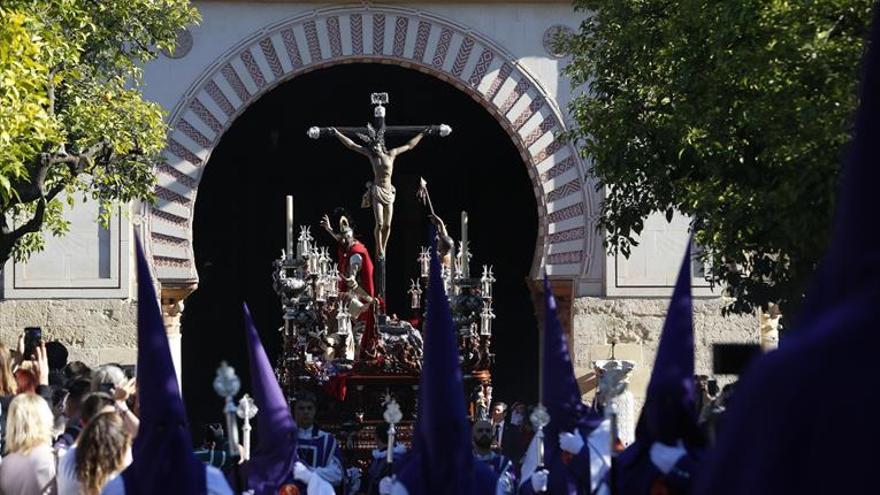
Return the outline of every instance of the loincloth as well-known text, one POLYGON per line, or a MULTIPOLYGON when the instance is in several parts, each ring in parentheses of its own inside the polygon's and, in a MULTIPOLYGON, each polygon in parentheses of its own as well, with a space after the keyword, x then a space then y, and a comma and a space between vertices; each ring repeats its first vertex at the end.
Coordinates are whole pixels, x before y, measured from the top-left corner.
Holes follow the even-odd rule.
POLYGON ((361 208, 371 208, 375 202, 385 206, 391 205, 395 200, 396 194, 396 190, 393 185, 381 186, 368 182, 366 186, 367 188, 362 198, 361 208))

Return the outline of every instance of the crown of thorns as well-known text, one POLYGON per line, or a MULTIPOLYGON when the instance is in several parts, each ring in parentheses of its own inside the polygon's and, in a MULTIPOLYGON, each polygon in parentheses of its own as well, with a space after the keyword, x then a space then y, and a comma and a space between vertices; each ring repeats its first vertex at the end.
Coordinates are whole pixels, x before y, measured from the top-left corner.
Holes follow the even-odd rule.
POLYGON ((385 127, 384 126, 377 130, 368 122, 367 127, 368 136, 362 133, 356 133, 356 136, 367 145, 372 145, 376 143, 384 144, 385 127))

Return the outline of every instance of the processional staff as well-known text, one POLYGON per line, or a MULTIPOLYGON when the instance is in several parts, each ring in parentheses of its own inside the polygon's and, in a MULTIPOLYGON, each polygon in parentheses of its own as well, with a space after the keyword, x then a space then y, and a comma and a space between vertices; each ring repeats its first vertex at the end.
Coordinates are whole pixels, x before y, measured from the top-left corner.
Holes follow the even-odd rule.
MULTIPOLYGON (((420 178, 417 196, 422 203, 428 208, 429 218, 437 230, 437 243, 438 255, 444 267, 456 264, 455 242, 449 234, 445 223, 434 210, 430 195, 427 186, 427 182, 424 178, 420 178)), ((420 277, 427 278, 429 274, 429 248, 423 247, 419 258, 420 268, 420 277)))
POLYGON ((382 416, 389 425, 388 434, 387 456, 386 461, 390 467, 393 463, 393 456, 396 434, 396 426, 402 419, 402 413, 398 404, 392 397, 388 396, 387 397, 385 402, 386 408, 382 416))
POLYGON ((227 451, 230 457, 235 457, 238 453, 238 430, 236 416, 237 409, 233 400, 234 396, 238 393, 241 383, 235 372, 234 368, 229 366, 224 360, 217 370, 213 386, 215 390, 225 401, 224 412, 226 419, 227 441, 227 451))
POLYGON ((620 437, 619 412, 615 399, 624 393, 627 387, 625 376, 632 370, 634 362, 614 359, 614 351, 612 345, 612 359, 605 361, 596 361, 602 371, 599 377, 599 401, 610 424, 609 450, 610 454, 609 479, 609 495, 616 495, 618 491, 618 473, 617 466, 620 449, 618 442, 620 437))
POLYGON ((545 337, 546 329, 543 325, 539 325, 539 343, 538 352, 539 356, 538 371, 538 396, 539 402, 532 413, 529 418, 535 429, 535 435, 537 464, 535 470, 536 473, 545 469, 544 429, 550 422, 550 416, 544 404, 545 398, 544 382, 545 368, 545 337))
POLYGON ((252 399, 248 394, 244 394, 239 401, 237 409, 237 414, 239 418, 243 419, 242 436, 242 451, 241 456, 243 461, 250 460, 251 444, 251 428, 250 420, 255 417, 259 410, 252 399))

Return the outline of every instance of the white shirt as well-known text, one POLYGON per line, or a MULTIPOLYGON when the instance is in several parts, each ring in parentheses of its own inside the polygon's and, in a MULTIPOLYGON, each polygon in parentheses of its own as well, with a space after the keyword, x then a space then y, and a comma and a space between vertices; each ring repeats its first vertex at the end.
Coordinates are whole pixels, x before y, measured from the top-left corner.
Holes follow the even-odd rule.
POLYGON ((76 444, 67 449, 59 460, 56 478, 58 490, 58 495, 78 495, 81 491, 81 484, 77 476, 75 466, 75 460, 76 444))
MULTIPOLYGON (((206 465, 205 468, 207 495, 234 495, 232 490, 229 486, 222 472, 215 467, 206 465)), ((125 493, 123 478, 120 473, 109 480, 100 495, 124 495, 125 493)))
POLYGON ((505 424, 505 420, 502 420, 492 426, 496 430, 495 435, 495 440, 498 448, 501 448, 502 444, 505 424))
POLYGON ((54 493, 56 466, 55 455, 50 445, 46 444, 34 448, 25 455, 19 452, 8 454, 0 465, 0 493, 22 495, 37 495, 45 493, 54 493))

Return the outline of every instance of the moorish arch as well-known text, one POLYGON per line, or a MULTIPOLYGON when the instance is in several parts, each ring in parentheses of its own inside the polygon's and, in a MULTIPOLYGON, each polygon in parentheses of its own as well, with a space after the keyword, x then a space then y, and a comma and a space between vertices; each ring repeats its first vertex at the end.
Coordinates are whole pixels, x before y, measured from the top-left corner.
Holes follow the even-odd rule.
POLYGON ((480 103, 508 133, 527 168, 537 203, 538 231, 530 278, 538 279, 544 266, 552 278, 575 279, 588 273, 595 243, 590 239, 595 223, 595 201, 593 187, 584 185, 585 168, 574 147, 555 138, 565 128, 558 105, 543 87, 508 51, 473 29, 424 11, 397 7, 356 6, 319 9, 269 25, 246 38, 222 55, 193 83, 174 108, 169 119, 171 129, 165 154, 168 163, 158 166, 156 193, 158 201, 145 212, 148 251, 152 257, 157 277, 163 285, 192 284, 198 280, 192 245, 193 212, 200 178, 214 148, 239 115, 265 93, 295 76, 332 65, 359 62, 394 64, 428 73, 458 88, 480 103))

